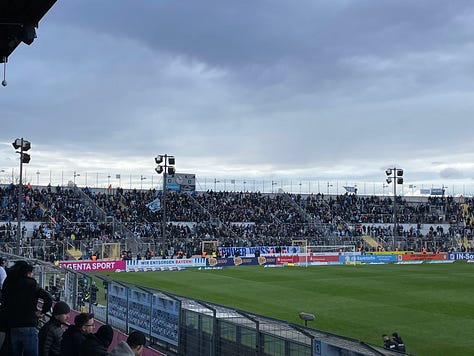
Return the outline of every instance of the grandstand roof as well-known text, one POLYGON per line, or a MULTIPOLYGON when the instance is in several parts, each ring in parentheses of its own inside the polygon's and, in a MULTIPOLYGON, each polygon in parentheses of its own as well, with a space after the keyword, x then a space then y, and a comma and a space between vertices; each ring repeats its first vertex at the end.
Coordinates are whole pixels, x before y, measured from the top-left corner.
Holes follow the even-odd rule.
POLYGON ((50 9, 55 4, 56 0, 0 0, 0 63, 5 62, 9 56, 17 47, 22 42, 30 45, 36 37, 34 29, 38 27, 39 22, 50 9))

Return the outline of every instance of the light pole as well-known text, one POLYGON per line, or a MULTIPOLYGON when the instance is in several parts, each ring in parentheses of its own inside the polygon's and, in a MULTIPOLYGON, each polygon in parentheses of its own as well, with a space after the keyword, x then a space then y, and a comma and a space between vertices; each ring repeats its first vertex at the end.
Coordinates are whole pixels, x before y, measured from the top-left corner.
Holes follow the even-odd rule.
POLYGON ((15 150, 21 149, 19 151, 15 151, 20 154, 20 165, 19 188, 18 195, 17 218, 17 229, 16 233, 17 241, 17 254, 20 255, 21 251, 21 240, 22 236, 21 229, 21 211, 22 189, 22 177, 23 163, 29 163, 30 159, 30 155, 23 153, 27 151, 31 148, 31 143, 23 138, 17 138, 12 144, 15 150))
POLYGON ((147 178, 141 175, 140 178, 140 182, 141 188, 139 189, 143 190, 143 180, 144 180, 147 178))
POLYGON ((37 186, 39 186, 39 180, 40 172, 38 171, 36 172, 37 178, 37 186))
POLYGON ((73 182, 74 186, 76 186, 76 177, 77 177, 81 175, 75 171, 74 170, 73 177, 74 177, 73 182))
POLYGON ((216 189, 217 183, 221 182, 219 180, 218 181, 216 177, 214 180, 214 192, 216 192, 217 188, 216 189))
POLYGON ((175 174, 175 156, 163 155, 158 155, 155 159, 155 163, 159 165, 155 168, 156 173, 163 174, 163 190, 161 202, 162 218, 162 239, 164 244, 166 241, 166 192, 167 188, 166 184, 167 176, 168 174, 173 175, 175 174))
POLYGON ((394 167, 393 168, 389 168, 385 171, 387 176, 386 181, 389 185, 393 182, 394 191, 393 200, 393 232, 392 236, 393 238, 392 251, 395 250, 396 237, 398 236, 397 216, 396 191, 397 184, 403 184, 403 169, 398 168, 394 167))
POLYGON ((333 185, 328 182, 327 183, 327 195, 329 195, 329 188, 333 186, 333 185))
POLYGON ((272 187, 271 188, 271 193, 274 193, 274 191, 273 187, 279 183, 277 182, 272 180, 271 183, 272 187))

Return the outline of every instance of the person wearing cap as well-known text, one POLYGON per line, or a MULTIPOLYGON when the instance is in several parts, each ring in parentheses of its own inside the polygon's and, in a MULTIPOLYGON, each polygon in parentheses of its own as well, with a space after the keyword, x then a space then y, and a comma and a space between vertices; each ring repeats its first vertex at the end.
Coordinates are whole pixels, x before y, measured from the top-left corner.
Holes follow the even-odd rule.
POLYGON ((143 350, 146 344, 146 338, 144 333, 140 331, 133 331, 128 337, 126 342, 124 341, 119 342, 109 355, 116 356, 138 356, 142 355, 143 350))
POLYGON ((74 325, 70 325, 63 335, 61 343, 61 348, 60 355, 75 356, 80 356, 81 346, 85 339, 86 335, 92 333, 94 330, 94 314, 90 313, 81 313, 75 316, 74 325))
POLYGON ((96 333, 91 333, 87 334, 84 341, 81 345, 80 355, 87 356, 109 356, 108 348, 112 342, 114 333, 112 327, 106 324, 101 326, 100 326, 96 333))
POLYGON ((2 290, 2 304, 0 309, 1 317, 1 329, 7 330, 8 338, 8 355, 12 356, 19 355, 38 355, 38 319, 51 310, 52 298, 48 292, 41 288, 33 277, 33 265, 21 260, 16 262, 9 270, 2 290), (38 303, 41 298, 43 302, 41 310, 38 310, 38 303))
POLYGON ((63 301, 59 301, 54 305, 51 318, 49 320, 39 331, 39 356, 59 356, 60 352, 62 337, 65 329, 63 327, 66 325, 69 318, 70 307, 63 301))

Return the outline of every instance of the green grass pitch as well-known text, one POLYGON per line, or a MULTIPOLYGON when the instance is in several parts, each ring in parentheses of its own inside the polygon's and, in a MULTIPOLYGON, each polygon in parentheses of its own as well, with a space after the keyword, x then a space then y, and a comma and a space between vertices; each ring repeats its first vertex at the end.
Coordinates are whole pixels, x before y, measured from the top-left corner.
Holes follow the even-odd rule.
POLYGON ((140 285, 147 286, 180 295, 207 301, 300 324, 299 313, 303 311, 316 315, 316 320, 309 323, 309 327, 361 340, 376 345, 381 345, 381 334, 397 332, 403 337, 409 353, 420 355, 461 355, 474 354, 474 264, 458 262, 450 264, 409 264, 316 266, 275 268, 251 267, 231 267, 215 270, 190 268, 182 271, 154 272, 106 273, 112 278, 140 285))

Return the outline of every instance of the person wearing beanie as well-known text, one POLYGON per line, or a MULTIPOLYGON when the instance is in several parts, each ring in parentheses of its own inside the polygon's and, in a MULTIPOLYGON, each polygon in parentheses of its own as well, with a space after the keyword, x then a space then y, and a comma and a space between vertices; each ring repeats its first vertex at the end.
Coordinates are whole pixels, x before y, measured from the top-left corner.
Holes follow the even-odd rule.
POLYGON ((90 313, 81 313, 75 316, 74 325, 70 325, 63 335, 61 343, 61 348, 60 355, 69 356, 80 356, 81 346, 85 339, 87 334, 93 333, 95 323, 94 318, 94 314, 90 313))
POLYGON ((33 265, 25 261, 21 260, 16 262, 7 272, 7 277, 3 285, 2 292, 2 303, 0 309, 1 319, 0 330, 8 330, 8 355, 38 355, 38 319, 51 310, 52 298, 50 294, 38 285, 37 281, 33 277, 33 265), (39 300, 43 301, 41 310, 38 310, 38 305, 39 300))
POLYGON ((84 341, 81 345, 80 356, 109 356, 108 348, 112 342, 113 338, 113 328, 109 325, 105 324, 100 327, 95 334, 93 333, 87 334, 84 341))
POLYGON ((143 352, 144 348, 146 344, 146 337, 144 333, 140 331, 133 331, 128 337, 126 342, 124 341, 119 342, 109 355, 114 356, 141 356, 143 352))
POLYGON ((59 356, 62 338, 65 329, 63 328, 68 325, 67 323, 69 316, 70 308, 68 304, 63 301, 59 301, 54 305, 51 318, 49 320, 39 331, 39 356, 59 356))

